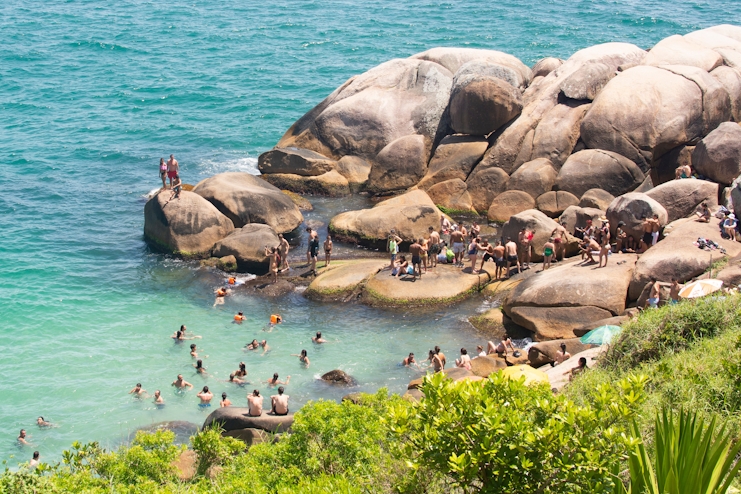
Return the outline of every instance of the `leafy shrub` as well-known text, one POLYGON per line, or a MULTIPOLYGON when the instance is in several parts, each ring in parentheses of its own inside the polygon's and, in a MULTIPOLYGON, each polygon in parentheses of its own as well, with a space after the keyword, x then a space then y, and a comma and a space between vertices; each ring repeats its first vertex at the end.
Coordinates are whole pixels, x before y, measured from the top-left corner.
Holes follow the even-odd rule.
POLYGON ((611 474, 627 456, 626 427, 644 397, 645 377, 629 377, 612 386, 605 384, 593 391, 588 404, 579 407, 562 395, 553 395, 548 386, 526 387, 522 381, 513 381, 497 374, 482 382, 445 380, 441 373, 425 379, 421 389, 426 398, 412 408, 400 406, 390 410, 389 425, 399 437, 413 468, 426 467, 444 474, 452 485, 466 492, 499 493, 586 493, 610 491, 617 481, 611 474))
POLYGON ((233 459, 237 454, 245 450, 245 444, 241 441, 235 438, 226 436, 222 436, 223 429, 218 426, 213 426, 200 431, 190 438, 193 449, 196 453, 197 457, 197 464, 196 471, 197 475, 205 475, 210 468, 217 466, 223 466, 233 459))

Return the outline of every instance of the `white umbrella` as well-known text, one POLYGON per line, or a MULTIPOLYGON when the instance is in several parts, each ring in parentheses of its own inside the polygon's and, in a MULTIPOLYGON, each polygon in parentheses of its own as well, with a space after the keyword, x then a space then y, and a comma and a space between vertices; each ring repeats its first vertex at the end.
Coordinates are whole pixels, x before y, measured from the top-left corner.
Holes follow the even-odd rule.
POLYGON ((702 297, 722 289, 723 281, 715 279, 703 279, 690 283, 689 283, 682 288, 679 293, 680 297, 689 299, 702 297))

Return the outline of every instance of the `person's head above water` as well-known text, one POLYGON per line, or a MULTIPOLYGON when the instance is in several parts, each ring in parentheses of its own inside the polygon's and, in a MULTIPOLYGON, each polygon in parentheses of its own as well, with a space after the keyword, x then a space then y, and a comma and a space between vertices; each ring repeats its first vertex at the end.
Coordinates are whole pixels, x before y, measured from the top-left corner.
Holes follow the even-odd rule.
POLYGON ((186 333, 186 327, 185 325, 181 325, 180 330, 180 331, 184 333, 185 331, 186 333))
POLYGON ((322 333, 319 331, 317 331, 316 336, 317 340, 318 339, 322 337, 322 333))
POLYGON ((196 348, 196 344, 191 344, 190 347, 191 350, 195 350, 196 348))
POLYGON ((229 380, 232 381, 234 380, 235 374, 236 373, 232 372, 229 377, 229 380))
POLYGON ((201 359, 198 359, 196 362, 196 367, 197 369, 201 369, 203 364, 201 359))
POLYGON ((227 393, 225 392, 223 392, 222 395, 221 394, 223 400, 226 400, 227 396, 227 393))
POLYGON ((307 355, 307 351, 304 349, 302 349, 300 353, 300 354, 302 357, 306 357, 307 355))
POLYGON ((274 373, 273 378, 275 380, 277 380, 279 376, 279 374, 278 373, 274 373))

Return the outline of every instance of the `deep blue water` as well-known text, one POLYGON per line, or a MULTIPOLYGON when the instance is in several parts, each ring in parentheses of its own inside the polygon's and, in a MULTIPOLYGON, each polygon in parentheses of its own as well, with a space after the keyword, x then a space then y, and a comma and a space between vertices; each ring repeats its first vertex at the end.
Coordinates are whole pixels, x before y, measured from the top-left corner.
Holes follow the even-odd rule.
MULTIPOLYGON (((164 392, 169 404, 163 412, 131 401, 126 393, 138 380, 148 389, 165 388, 178 372, 190 372, 187 349, 173 346, 167 336, 184 322, 202 336, 208 365, 215 376, 206 381, 217 393, 226 387, 218 382, 244 358, 255 376, 265 380, 274 371, 295 375, 294 399, 299 403, 318 396, 338 398, 338 393, 316 385, 314 373, 338 367, 353 371, 369 391, 383 385, 402 391, 410 373, 393 367, 400 349, 422 353, 437 342, 450 348, 475 343, 475 336, 461 316, 446 311, 425 315, 407 315, 352 306, 328 309, 296 295, 278 302, 237 296, 224 307, 213 308, 210 288, 219 281, 214 274, 149 252, 142 240, 143 196, 158 185, 157 159, 174 152, 188 184, 227 169, 255 171, 256 156, 273 146, 290 124, 348 78, 393 57, 405 57, 435 46, 471 46, 509 51, 530 65, 543 56, 567 57, 576 50, 603 41, 628 41, 646 48, 667 36, 722 23, 741 23, 741 2, 648 1, 370 2, 331 1, 223 2, 122 2, 6 0, 0 4, 0 345, 3 355, 0 394, 0 459, 28 460, 31 449, 18 449, 13 441, 21 427, 27 428, 43 457, 53 459, 75 439, 113 444, 134 428, 165 419, 203 420, 193 397, 164 392), (266 316, 279 309, 288 320, 279 334, 269 335, 276 349, 266 357, 245 356, 238 347, 259 334, 266 316), (313 369, 301 370, 293 357, 318 327, 338 341, 322 349, 309 348, 313 369), (60 423, 57 429, 38 431, 31 425, 38 414, 60 423), (232 313, 243 307, 252 318, 241 328, 228 324, 232 313)), ((241 405, 246 391, 229 390, 241 405)), ((463 308, 475 311, 478 301, 463 308)))

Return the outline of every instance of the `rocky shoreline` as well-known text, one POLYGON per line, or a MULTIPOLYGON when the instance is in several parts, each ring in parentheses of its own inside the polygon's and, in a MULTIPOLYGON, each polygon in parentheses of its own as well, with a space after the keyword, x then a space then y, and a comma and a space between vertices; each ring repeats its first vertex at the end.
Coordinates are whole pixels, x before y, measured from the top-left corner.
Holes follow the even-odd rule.
MULTIPOLYGON (((329 219, 328 230, 337 241, 383 251, 391 229, 402 238, 402 249, 427 234, 428 226, 438 229, 443 215, 479 215, 500 226, 496 237, 515 239, 522 228, 533 231, 533 261, 543 259, 544 245, 560 223, 570 232, 564 238, 567 259, 579 253, 579 241, 570 233, 606 216, 614 240, 619 222, 627 235, 642 238, 644 217, 657 217, 660 241, 642 253, 614 253, 605 269, 566 260, 548 271, 520 276, 520 284, 491 284, 493 267, 477 274, 445 266, 413 283, 402 283, 383 271, 386 261, 373 258, 341 262, 312 279, 302 278, 306 296, 318 301, 359 301, 373 305, 409 306, 447 304, 481 291, 502 300, 501 311, 477 317, 475 323, 506 335, 520 331, 532 335, 535 341, 571 340, 595 323, 625 318, 646 302, 648 280, 688 282, 706 273, 719 258, 741 255, 741 243, 723 238, 716 218, 705 224, 694 220, 695 211, 704 202, 713 212, 721 206, 741 216, 741 27, 722 25, 664 39, 648 50, 628 43, 607 43, 582 49, 566 60, 545 57, 531 68, 507 53, 471 48, 435 48, 404 59, 393 59, 347 81, 290 127, 275 147, 259 156, 260 178, 244 173, 225 173, 206 179, 174 200, 163 190, 145 205, 145 237, 154 248, 187 258, 209 258, 223 269, 264 274, 269 266, 263 248, 278 244, 278 233, 296 239, 304 222, 302 194, 338 197, 361 193, 381 200, 370 208, 342 212, 329 219), (703 252, 696 244, 698 237, 715 242, 719 248, 703 252)), ((733 285, 741 281, 733 265, 720 277, 733 285)))

